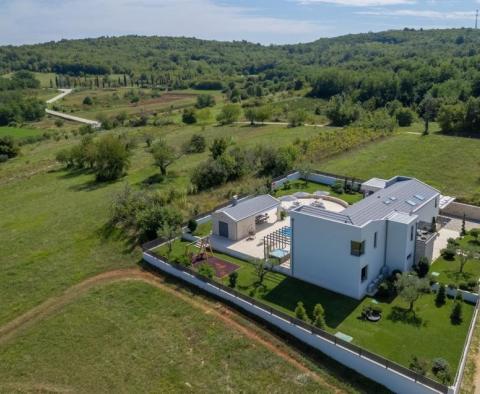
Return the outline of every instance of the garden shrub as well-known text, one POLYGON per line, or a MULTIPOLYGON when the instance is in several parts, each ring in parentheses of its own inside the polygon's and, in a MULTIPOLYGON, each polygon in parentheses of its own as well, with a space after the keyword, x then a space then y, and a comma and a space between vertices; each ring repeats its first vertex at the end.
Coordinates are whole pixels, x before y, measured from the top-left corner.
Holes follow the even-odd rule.
POLYGON ((427 361, 416 356, 413 356, 411 361, 409 365, 409 369, 410 369, 418 374, 422 375, 426 375, 428 368, 428 363, 427 361))
POLYGON ((443 383, 447 383, 450 382, 451 378, 451 374, 449 362, 442 358, 435 358, 432 362, 432 371, 437 378, 443 383))
POLYGON ((238 276, 238 272, 235 271, 229 274, 229 285, 231 288, 235 288, 237 283, 238 276))
POLYGON ((194 233, 198 226, 198 224, 196 220, 194 219, 189 219, 188 224, 187 222, 187 227, 190 233, 194 233))
POLYGON ((313 324, 317 327, 321 329, 325 329, 326 328, 325 317, 325 311, 322 305, 320 304, 316 304, 314 308, 313 315, 313 324))
POLYGON ((455 259, 456 251, 452 247, 448 247, 446 248, 441 250, 441 254, 444 259, 447 260, 451 261, 455 259))
POLYGON ((299 301, 295 309, 295 314, 296 318, 302 320, 306 322, 309 322, 309 319, 304 306, 303 302, 299 301))
POLYGON ((452 324, 458 325, 459 324, 462 322, 462 302, 460 301, 456 301, 454 304, 450 317, 452 324))
POLYGON ((446 290, 444 285, 442 284, 440 284, 436 295, 435 302, 437 306, 441 306, 445 304, 446 300, 446 290))
POLYGON ((338 194, 343 194, 345 190, 344 189, 344 184, 343 182, 338 180, 331 186, 332 191, 338 194))
POLYGON ((430 266, 428 259, 428 258, 423 256, 423 257, 420 258, 418 262, 414 267, 414 269, 417 273, 420 278, 423 278, 428 274, 430 266))
POLYGON ((206 263, 202 263, 198 268, 198 273, 202 275, 208 277, 206 278, 212 279, 214 276, 215 272, 213 268, 213 267, 206 263))
POLYGON ((394 295, 394 287, 392 281, 385 279, 380 284, 378 288, 376 296, 379 298, 385 299, 390 297, 394 295))

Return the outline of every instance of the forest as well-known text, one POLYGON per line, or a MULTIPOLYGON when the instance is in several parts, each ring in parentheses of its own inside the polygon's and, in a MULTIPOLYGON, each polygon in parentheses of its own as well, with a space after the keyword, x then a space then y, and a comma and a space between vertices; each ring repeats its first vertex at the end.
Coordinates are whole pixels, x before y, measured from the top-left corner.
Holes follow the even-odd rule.
MULTIPOLYGON (((342 126, 358 121, 367 126, 375 119, 382 118, 381 125, 390 117, 401 126, 409 126, 417 115, 427 123, 438 118, 444 132, 473 132, 478 121, 476 97, 480 96, 480 33, 472 29, 424 30, 403 29, 405 30, 350 35, 334 38, 323 38, 308 44, 263 46, 255 43, 207 41, 191 38, 176 38, 131 36, 61 41, 35 45, 0 47, 0 75, 23 70, 56 73, 56 77, 50 81, 50 87, 85 87, 90 88, 123 86, 168 89, 183 89, 222 90, 231 102, 243 102, 250 98, 260 98, 280 92, 300 91, 311 97, 330 100, 325 113, 333 125, 342 126)), ((3 77, 0 81, 0 90, 10 89, 12 84, 3 77)))

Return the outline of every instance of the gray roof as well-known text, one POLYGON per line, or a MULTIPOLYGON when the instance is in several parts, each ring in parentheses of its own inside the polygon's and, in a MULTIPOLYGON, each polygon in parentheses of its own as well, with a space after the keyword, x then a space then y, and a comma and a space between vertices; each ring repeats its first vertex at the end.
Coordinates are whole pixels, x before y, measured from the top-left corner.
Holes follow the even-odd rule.
POLYGON ((341 212, 340 213, 327 210, 323 208, 304 205, 294 210, 295 212, 299 212, 319 217, 349 224, 353 224, 350 218, 346 215, 341 212))
POLYGON ((236 221, 239 221, 252 216, 257 215, 266 211, 272 209, 276 207, 280 204, 280 201, 270 195, 262 195, 238 201, 236 205, 226 207, 220 209, 215 212, 222 212, 226 214, 236 221))
POLYGON ((385 188, 387 184, 387 180, 382 179, 378 178, 372 178, 367 181, 363 183, 362 182, 362 186, 367 186, 377 188, 385 188))
POLYGON ((431 199, 439 194, 437 190, 426 184, 415 179, 398 177, 391 182, 386 188, 378 191, 349 207, 339 213, 334 213, 320 208, 300 209, 295 211, 314 215, 323 218, 351 224, 357 226, 361 226, 371 221, 384 219, 393 213, 398 212, 406 214, 413 214, 431 199))

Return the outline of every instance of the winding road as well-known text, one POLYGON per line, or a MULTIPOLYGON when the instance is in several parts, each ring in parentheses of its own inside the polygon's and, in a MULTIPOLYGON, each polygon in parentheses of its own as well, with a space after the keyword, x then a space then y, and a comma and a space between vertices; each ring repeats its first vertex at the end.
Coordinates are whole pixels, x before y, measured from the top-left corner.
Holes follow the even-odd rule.
MULTIPOLYGON (((61 112, 48 109, 45 109, 46 113, 50 115, 55 116, 67 120, 82 123, 90 126, 94 128, 101 128, 101 123, 97 121, 92 120, 79 117, 61 112)), ((71 93, 74 89, 58 89, 62 92, 60 94, 46 101, 47 104, 51 104, 61 99, 71 93)))

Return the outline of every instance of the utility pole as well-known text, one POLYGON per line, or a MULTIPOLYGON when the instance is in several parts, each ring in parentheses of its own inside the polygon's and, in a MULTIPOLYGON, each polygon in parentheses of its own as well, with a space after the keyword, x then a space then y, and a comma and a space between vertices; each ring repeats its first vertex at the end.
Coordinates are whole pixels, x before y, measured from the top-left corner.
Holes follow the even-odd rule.
POLYGON ((475 29, 478 29, 478 23, 479 11, 477 8, 476 13, 476 18, 475 25, 475 29))

